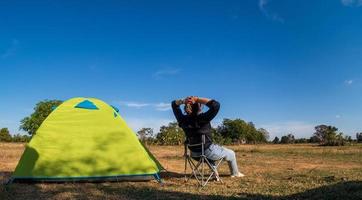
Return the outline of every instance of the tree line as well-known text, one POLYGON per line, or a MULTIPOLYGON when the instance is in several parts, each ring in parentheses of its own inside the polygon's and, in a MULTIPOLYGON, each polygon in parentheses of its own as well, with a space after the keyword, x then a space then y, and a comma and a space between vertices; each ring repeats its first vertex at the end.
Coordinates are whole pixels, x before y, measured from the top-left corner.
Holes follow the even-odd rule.
MULTIPOLYGON (((344 136, 342 132, 338 132, 338 128, 326 125, 319 125, 315 127, 315 131, 310 138, 297 138, 291 133, 285 135, 280 138, 276 136, 272 141, 268 141, 269 137, 269 132, 262 128, 256 129, 255 126, 252 122, 246 122, 240 119, 224 119, 221 125, 215 128, 212 128, 212 135, 215 143, 226 145, 235 144, 258 144, 263 143, 284 144, 317 143, 322 146, 340 146, 354 142, 362 143, 362 132, 356 134, 356 140, 353 140, 351 136, 344 136)), ((169 145, 178 145, 183 144, 185 137, 183 130, 178 126, 177 122, 172 122, 165 126, 161 126, 160 131, 155 135, 152 128, 143 128, 138 131, 137 134, 140 140, 146 144, 169 145)))
MULTIPOLYGON (((269 138, 269 133, 264 129, 257 129, 252 122, 245 122, 244 120, 238 119, 233 120, 231 119, 224 119, 221 125, 216 128, 212 128, 212 135, 214 142, 221 144, 238 144, 249 143, 247 144, 266 143, 269 138)), ((185 139, 185 134, 183 130, 178 126, 177 122, 172 122, 167 125, 161 126, 159 131, 155 136, 152 128, 143 128, 136 133, 141 141, 147 144, 170 145, 179 145, 184 143, 185 139)))
MULTIPOLYGON (((362 132, 356 134, 356 140, 354 140, 349 136, 343 135, 336 127, 327 125, 319 125, 315 127, 315 131, 310 138, 302 138, 296 139, 293 133, 286 134, 280 138, 276 137, 270 142, 269 139, 269 132, 265 129, 256 127, 253 122, 247 122, 241 119, 224 119, 219 126, 212 128, 212 134, 214 142, 220 144, 249 144, 268 143, 280 144, 303 143, 318 143, 321 145, 331 146, 344 145, 355 141, 362 142, 362 132)), ((27 132, 30 136, 17 134, 12 136, 7 128, 2 128, 0 132, 0 141, 7 142, 27 142, 35 133, 47 116, 52 112, 54 108, 62 103, 62 101, 56 100, 44 100, 36 104, 33 113, 21 120, 20 129, 27 132)), ((159 132, 155 134, 152 128, 143 128, 136 133, 142 142, 149 144, 168 145, 178 145, 183 144, 185 137, 183 130, 178 126, 177 122, 172 122, 167 125, 161 126, 159 132)))
POLYGON ((273 139, 272 143, 277 144, 292 144, 297 143, 295 144, 302 143, 317 143, 323 146, 343 146, 343 145, 355 142, 362 143, 362 132, 358 133, 356 133, 356 137, 355 141, 351 136, 344 135, 342 132, 338 132, 338 128, 334 127, 335 126, 323 125, 319 125, 315 127, 315 131, 311 137, 307 139, 308 138, 303 138, 295 139, 294 135, 292 133, 282 136, 280 140, 277 136, 273 139))
POLYGON ((9 128, 1 128, 0 131, 0 142, 29 142, 31 138, 31 136, 18 134, 14 135, 11 135, 8 129, 9 128))

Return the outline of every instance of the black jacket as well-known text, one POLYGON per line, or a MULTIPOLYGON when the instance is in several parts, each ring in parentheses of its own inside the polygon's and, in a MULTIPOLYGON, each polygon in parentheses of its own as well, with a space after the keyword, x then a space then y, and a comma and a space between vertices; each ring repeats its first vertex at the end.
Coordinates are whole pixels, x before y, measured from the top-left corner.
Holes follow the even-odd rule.
MULTIPOLYGON (((211 126, 210 122, 217 114, 219 110, 220 106, 219 102, 214 100, 210 100, 206 105, 209 109, 208 111, 195 116, 184 115, 181 110, 180 106, 176 105, 176 101, 172 101, 172 108, 179 125, 184 131, 186 135, 187 141, 190 144, 197 144, 201 143, 201 135, 205 133, 205 150, 212 144, 212 137, 211 126)), ((194 147, 190 147, 190 150, 194 152, 201 152, 201 146, 194 147)))

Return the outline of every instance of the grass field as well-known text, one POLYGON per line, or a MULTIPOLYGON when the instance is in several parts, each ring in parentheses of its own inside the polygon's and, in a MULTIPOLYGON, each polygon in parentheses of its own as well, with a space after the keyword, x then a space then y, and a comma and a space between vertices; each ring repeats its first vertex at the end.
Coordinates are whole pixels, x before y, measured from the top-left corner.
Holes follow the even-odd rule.
POLYGON ((0 143, 0 200, 11 199, 101 199, 223 199, 362 199, 362 145, 339 147, 320 147, 312 145, 252 145, 230 146, 230 148, 236 151, 239 167, 246 177, 237 179, 229 178, 227 164, 223 163, 219 173, 223 175, 224 183, 212 182, 203 189, 197 188, 195 179, 184 184, 183 173, 184 163, 182 155, 184 147, 178 146, 151 146, 150 149, 168 171, 162 174, 164 181, 162 186, 155 181, 141 182, 122 182, 88 183, 26 184, 17 184, 5 185, 4 182, 9 178, 17 163, 24 149, 24 144, 12 144, 0 143))

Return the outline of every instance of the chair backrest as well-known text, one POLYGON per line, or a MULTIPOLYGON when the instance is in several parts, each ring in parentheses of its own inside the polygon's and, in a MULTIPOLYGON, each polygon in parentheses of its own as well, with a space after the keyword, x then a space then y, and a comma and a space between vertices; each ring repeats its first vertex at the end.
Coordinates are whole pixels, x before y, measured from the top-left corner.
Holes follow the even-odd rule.
MULTIPOLYGON (((186 139, 184 144, 185 150, 183 151, 185 151, 184 155, 189 155, 191 158, 191 154, 190 156, 188 152, 189 147, 194 147, 201 146, 201 152, 200 157, 205 155, 204 152, 205 138, 205 134, 202 134, 201 136, 202 140, 201 138, 201 143, 195 144, 189 144, 189 142, 187 138, 186 139)), ((198 157, 193 157, 193 159, 195 159, 198 157)))

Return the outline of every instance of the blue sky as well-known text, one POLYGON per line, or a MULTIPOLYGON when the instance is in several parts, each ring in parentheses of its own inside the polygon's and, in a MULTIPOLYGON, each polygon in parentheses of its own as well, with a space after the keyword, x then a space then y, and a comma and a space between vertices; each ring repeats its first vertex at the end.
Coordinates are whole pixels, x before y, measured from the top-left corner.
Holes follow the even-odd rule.
POLYGON ((270 131, 272 137, 292 132, 299 137, 309 137, 313 132, 313 126, 323 123, 334 125, 347 134, 354 136, 356 131, 361 131, 362 90, 362 0, 312 0, 298 1, 276 0, 212 1, 53 1, 40 2, 0 1, 0 127, 9 127, 12 133, 17 133, 20 120, 31 113, 33 107, 38 101, 46 99, 66 99, 78 96, 97 97, 120 108, 121 114, 135 130, 145 126, 156 128, 174 119, 168 104, 171 100, 189 95, 195 95, 214 98, 221 102, 221 110, 214 124, 218 124, 224 118, 242 118, 270 131))

